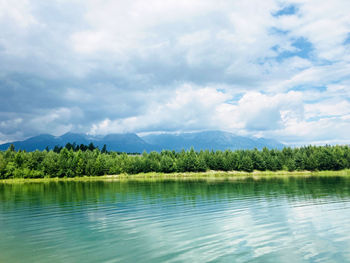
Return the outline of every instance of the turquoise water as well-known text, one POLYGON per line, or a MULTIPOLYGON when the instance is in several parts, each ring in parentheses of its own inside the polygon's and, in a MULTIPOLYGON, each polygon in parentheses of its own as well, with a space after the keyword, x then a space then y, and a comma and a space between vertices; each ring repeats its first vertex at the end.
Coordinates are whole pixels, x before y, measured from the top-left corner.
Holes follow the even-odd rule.
POLYGON ((156 182, 64 182, 9 184, 0 184, 0 262, 196 262, 350 262, 350 179, 334 178, 326 178, 272 179, 255 181, 251 179, 233 182, 180 181, 156 182))

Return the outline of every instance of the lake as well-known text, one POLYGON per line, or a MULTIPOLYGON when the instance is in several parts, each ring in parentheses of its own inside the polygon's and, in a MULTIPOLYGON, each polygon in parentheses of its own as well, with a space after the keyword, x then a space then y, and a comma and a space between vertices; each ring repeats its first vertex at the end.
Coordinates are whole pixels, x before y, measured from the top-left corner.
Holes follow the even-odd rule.
POLYGON ((223 181, 166 181, 162 182, 132 181, 95 181, 79 182, 71 181, 0 184, 0 262, 197 262, 350 262, 350 179, 343 177, 302 178, 223 181))

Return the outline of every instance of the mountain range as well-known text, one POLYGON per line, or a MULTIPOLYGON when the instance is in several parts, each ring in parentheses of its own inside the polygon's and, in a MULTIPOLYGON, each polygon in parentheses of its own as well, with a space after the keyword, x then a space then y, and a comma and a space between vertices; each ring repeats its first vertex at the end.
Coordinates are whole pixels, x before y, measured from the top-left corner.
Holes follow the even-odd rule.
POLYGON ((233 150, 240 149, 251 149, 255 148, 262 149, 263 147, 280 149, 285 146, 281 143, 273 139, 257 138, 238 136, 228 132, 218 131, 203 131, 201 132, 170 134, 154 134, 143 136, 139 136, 134 133, 100 135, 94 136, 76 133, 67 133, 61 136, 55 136, 47 134, 43 134, 29 138, 23 141, 17 141, 0 145, 0 150, 6 150, 12 143, 17 150, 33 151, 37 149, 42 150, 46 148, 53 149, 55 145, 63 146, 69 143, 83 144, 87 145, 91 142, 101 149, 105 143, 108 150, 131 153, 147 151, 160 151, 164 149, 179 151, 183 149, 189 149, 193 146, 195 150, 207 149, 212 150, 222 150, 229 149, 233 150))

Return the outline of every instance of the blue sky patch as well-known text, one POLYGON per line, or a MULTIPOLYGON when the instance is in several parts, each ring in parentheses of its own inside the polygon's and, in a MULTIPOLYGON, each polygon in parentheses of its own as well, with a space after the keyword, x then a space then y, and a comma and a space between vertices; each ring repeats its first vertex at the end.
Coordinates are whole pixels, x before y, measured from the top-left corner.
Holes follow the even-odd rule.
POLYGON ((347 37, 344 42, 344 45, 349 45, 350 43, 350 33, 348 33, 347 37))
POLYGON ((327 91, 327 87, 325 86, 311 86, 299 85, 301 86, 296 86, 292 88, 291 88, 287 91, 300 91, 311 90, 315 90, 321 92, 325 92, 327 91))
POLYGON ((291 5, 287 6, 281 9, 272 15, 277 17, 279 16, 288 15, 293 15, 297 13, 298 12, 298 8, 294 5, 291 5))
MULTIPOLYGON (((295 48, 295 50, 291 51, 283 51, 277 55, 276 60, 279 62, 283 61, 284 59, 296 56, 306 59, 310 59, 311 58, 311 54, 314 48, 313 47, 312 43, 307 40, 306 38, 301 37, 294 40, 294 41, 291 46, 295 48)), ((273 50, 278 52, 279 48, 278 44, 277 46, 272 47, 272 51, 273 50)))
POLYGON ((269 34, 274 35, 286 35, 290 32, 289 31, 280 29, 276 27, 273 27, 269 29, 269 34))
POLYGON ((240 99, 242 99, 242 97, 246 94, 242 92, 243 93, 238 93, 232 96, 232 98, 224 102, 226 103, 234 105, 237 105, 240 99))

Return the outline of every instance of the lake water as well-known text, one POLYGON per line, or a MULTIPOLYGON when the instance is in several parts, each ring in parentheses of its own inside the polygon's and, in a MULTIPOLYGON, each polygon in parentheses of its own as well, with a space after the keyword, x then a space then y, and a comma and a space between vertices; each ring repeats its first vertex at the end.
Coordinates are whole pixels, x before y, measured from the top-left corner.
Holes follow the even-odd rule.
POLYGON ((140 182, 108 182, 104 181, 84 182, 62 182, 11 184, 0 184, 0 262, 184 262, 350 262, 350 180, 345 178, 325 177, 323 178, 307 178, 227 181, 219 182, 196 181, 140 182))

